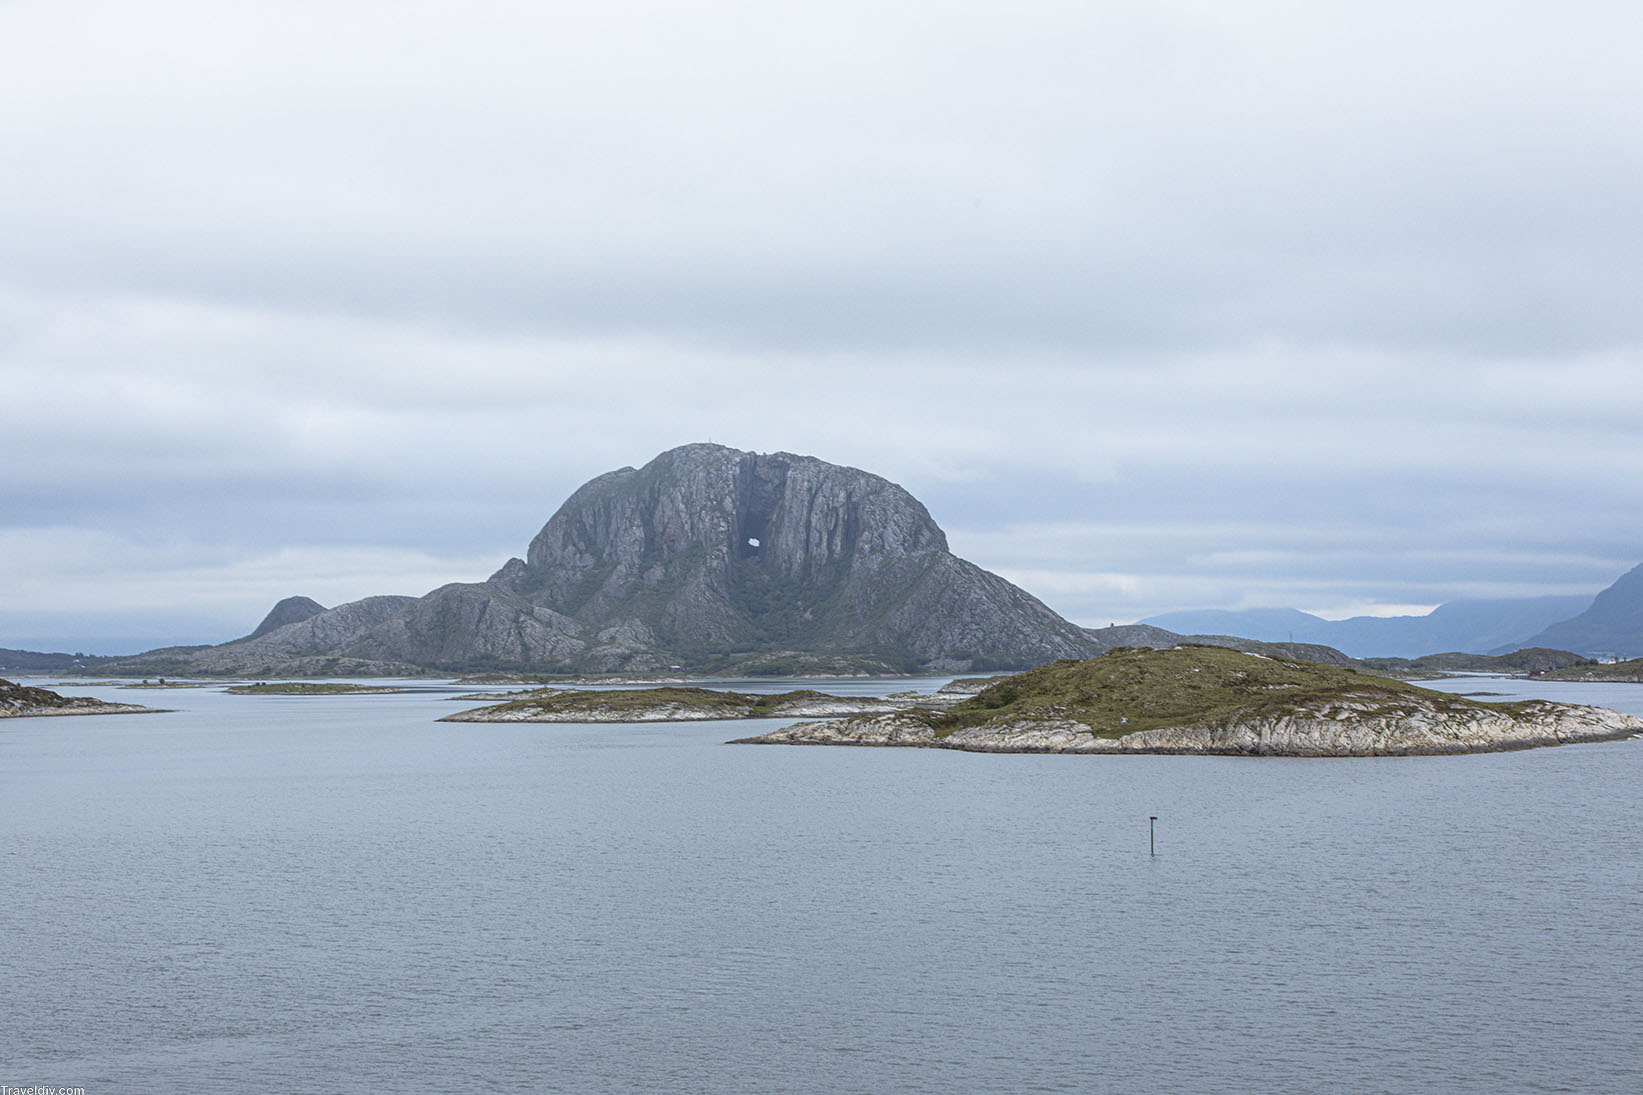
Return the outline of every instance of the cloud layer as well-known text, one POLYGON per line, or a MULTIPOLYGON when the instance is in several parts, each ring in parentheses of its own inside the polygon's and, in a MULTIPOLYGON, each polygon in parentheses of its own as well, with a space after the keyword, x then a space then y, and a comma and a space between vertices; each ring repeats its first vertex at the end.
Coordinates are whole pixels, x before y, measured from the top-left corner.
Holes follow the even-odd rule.
POLYGON ((1140 4, 598 5, 596 11, 510 3, 48 5, 0 4, 0 371, 8 398, 0 540, 0 647, 222 640, 250 629, 276 597, 301 592, 327 602, 482 577, 523 546, 569 491, 593 475, 693 439, 809 453, 895 478, 927 502, 960 553, 1020 581, 1067 616, 1097 624, 1178 608, 1277 603, 1334 613, 1471 596, 1593 591, 1642 558, 1638 278, 1643 138, 1629 115, 1643 77, 1630 56, 1643 16, 1621 4, 1140 4))

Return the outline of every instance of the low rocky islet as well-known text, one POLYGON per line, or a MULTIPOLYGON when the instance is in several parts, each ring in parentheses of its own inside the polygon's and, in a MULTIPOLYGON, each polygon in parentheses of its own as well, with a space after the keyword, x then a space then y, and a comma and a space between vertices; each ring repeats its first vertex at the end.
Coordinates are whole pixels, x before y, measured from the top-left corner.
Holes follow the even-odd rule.
POLYGON ((112 703, 89 697, 64 696, 52 690, 20 684, 0 678, 0 718, 72 716, 114 714, 160 713, 162 709, 133 704, 112 703))
POLYGON ((440 722, 513 722, 614 723, 793 718, 827 718, 887 714, 938 701, 927 695, 910 693, 881 697, 847 697, 804 689, 774 694, 737 692, 693 687, 665 687, 632 689, 543 689, 509 696, 500 702, 446 716, 440 722))
POLYGON ((947 710, 924 709, 797 724, 741 740, 738 744, 813 744, 942 748, 986 752, 1219 754, 1281 756, 1381 756, 1486 752, 1626 738, 1643 732, 1643 720, 1604 709, 1538 701, 1487 703, 1349 669, 1279 660, 1219 648, 1187 646, 1157 651, 1122 648, 1096 659, 1058 662, 999 681, 947 710))

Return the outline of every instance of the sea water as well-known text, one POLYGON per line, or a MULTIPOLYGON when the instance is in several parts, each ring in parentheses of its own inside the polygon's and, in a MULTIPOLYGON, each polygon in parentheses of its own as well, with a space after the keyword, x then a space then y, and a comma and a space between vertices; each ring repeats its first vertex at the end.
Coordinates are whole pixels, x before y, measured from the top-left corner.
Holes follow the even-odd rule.
MULTIPOLYGON (((70 687, 64 691, 176 708, 169 714, 0 722, 0 1085, 78 1085, 90 1093, 179 1091, 940 1092, 1623 1092, 1643 1089, 1643 741, 1459 757, 1320 759, 987 755, 927 750, 728 746, 724 742, 780 723, 598 725, 436 723, 461 705, 447 693, 288 697, 70 687)), ((1643 715, 1643 685, 1583 686, 1472 679, 1441 687, 1594 702, 1643 715)), ((904 681, 848 685, 863 694, 907 688, 904 681)))

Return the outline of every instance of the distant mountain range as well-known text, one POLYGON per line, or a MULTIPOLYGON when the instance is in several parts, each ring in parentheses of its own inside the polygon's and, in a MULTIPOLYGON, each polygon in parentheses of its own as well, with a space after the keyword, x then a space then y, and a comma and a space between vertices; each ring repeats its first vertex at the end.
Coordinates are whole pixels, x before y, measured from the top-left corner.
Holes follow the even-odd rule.
POLYGON ((1146 618, 1142 623, 1175 631, 1232 634, 1274 642, 1291 641, 1329 645, 1357 658, 1416 658, 1440 652, 1456 651, 1483 654, 1503 654, 1527 648, 1556 648, 1594 657, 1634 657, 1643 655, 1643 565, 1639 565, 1594 598, 1554 596, 1517 599, 1467 600, 1446 603, 1425 616, 1361 617, 1332 621, 1292 609, 1213 610, 1173 612, 1146 618))

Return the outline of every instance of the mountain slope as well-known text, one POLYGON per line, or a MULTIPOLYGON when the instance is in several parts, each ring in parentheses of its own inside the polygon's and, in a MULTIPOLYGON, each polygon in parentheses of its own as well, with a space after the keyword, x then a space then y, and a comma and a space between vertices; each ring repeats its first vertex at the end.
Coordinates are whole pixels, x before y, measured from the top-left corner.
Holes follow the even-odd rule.
POLYGON ((1623 575, 1594 599, 1586 610, 1578 615, 1549 626, 1534 636, 1527 645, 1552 646, 1594 656, 1636 657, 1643 654, 1643 563, 1623 575))
POLYGON ((279 601, 254 631, 246 638, 255 639, 289 624, 301 622, 326 611, 325 606, 305 596, 292 596, 279 601))

